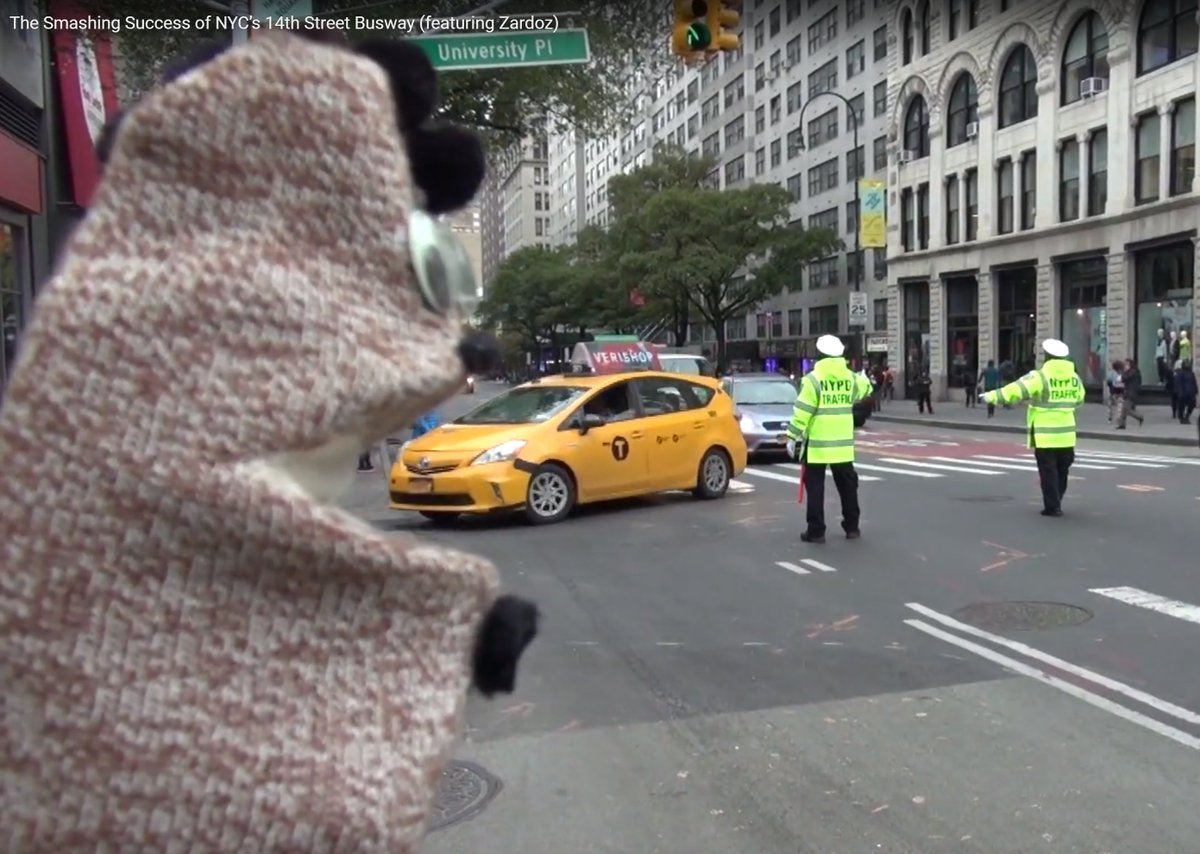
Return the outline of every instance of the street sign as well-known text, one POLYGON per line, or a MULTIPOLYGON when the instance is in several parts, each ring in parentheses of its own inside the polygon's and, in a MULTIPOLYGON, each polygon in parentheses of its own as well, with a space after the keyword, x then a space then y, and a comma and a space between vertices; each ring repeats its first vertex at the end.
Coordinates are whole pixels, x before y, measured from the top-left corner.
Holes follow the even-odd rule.
POLYGON ((881 352, 886 353, 888 350, 888 339, 884 336, 872 336, 867 338, 866 345, 866 350, 868 353, 875 352, 881 352))
POLYGON ((424 51, 438 71, 466 70, 570 64, 585 64, 590 62, 590 47, 586 29, 563 29, 553 32, 521 32, 454 34, 414 37, 408 40, 424 51))
POLYGON ((849 326, 853 327, 856 326, 862 327, 866 325, 868 314, 868 295, 864 292, 856 291, 849 294, 849 326))

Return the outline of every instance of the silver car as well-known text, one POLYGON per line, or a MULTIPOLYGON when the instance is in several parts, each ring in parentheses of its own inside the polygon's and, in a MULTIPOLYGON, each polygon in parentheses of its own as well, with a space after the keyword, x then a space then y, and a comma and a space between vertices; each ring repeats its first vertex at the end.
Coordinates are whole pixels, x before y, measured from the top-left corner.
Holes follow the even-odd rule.
POLYGON ((786 432, 798 393, 797 388, 789 378, 780 374, 764 373, 749 373, 730 376, 722 380, 723 389, 732 398, 742 431, 750 454, 775 453, 783 452, 786 445, 786 432))

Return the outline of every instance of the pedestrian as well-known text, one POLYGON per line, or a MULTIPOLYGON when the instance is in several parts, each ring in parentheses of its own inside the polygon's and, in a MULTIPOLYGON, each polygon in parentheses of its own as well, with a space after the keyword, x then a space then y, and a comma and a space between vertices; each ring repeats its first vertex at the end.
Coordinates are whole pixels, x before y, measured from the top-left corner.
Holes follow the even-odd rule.
POLYGON ((360 455, 357 472, 364 473, 374 472, 375 470, 371 456, 369 448, 360 455))
POLYGON ((1111 369, 1107 381, 1107 385, 1109 393, 1108 402, 1108 421, 1112 422, 1114 417, 1121 418, 1124 410, 1124 364, 1118 360, 1114 360, 1111 365, 1111 369))
POLYGON ((824 492, 828 467, 841 501, 843 529, 848 539, 859 539, 860 510, 858 500, 858 480, 855 465, 853 405, 871 394, 871 382, 863 375, 852 372, 843 357, 844 345, 836 335, 822 335, 815 346, 821 356, 810 373, 801 378, 799 393, 787 431, 787 451, 791 459, 797 458, 797 442, 803 442, 802 454, 804 487, 808 495, 805 532, 801 534, 801 542, 820 544, 825 543, 824 492))
MULTIPOLYGON (((1000 371, 996 366, 994 360, 989 360, 980 375, 979 382, 982 386, 984 392, 994 391, 1000 388, 1000 371)), ((995 413, 995 403, 987 403, 987 417, 992 418, 995 413)))
POLYGON ((1191 360, 1185 360, 1180 363, 1175 375, 1176 383, 1176 390, 1178 397, 1178 413, 1181 424, 1190 424, 1190 418, 1196 407, 1197 399, 1197 380, 1194 373, 1191 360))
POLYGON ((1046 339, 1042 345, 1046 357, 1043 366, 998 390, 984 393, 984 401, 990 403, 998 401, 1013 404, 1029 400, 1027 420, 1029 445, 1034 451, 1044 503, 1043 516, 1053 517, 1062 516, 1061 503, 1067 489, 1069 470, 1074 461, 1076 441, 1076 425, 1075 410, 1084 402, 1084 388, 1069 357, 1069 347, 1058 339, 1046 339))
POLYGON ((927 408, 930 415, 934 414, 932 407, 931 394, 931 387, 932 381, 927 369, 922 368, 919 373, 915 383, 917 390, 917 397, 919 412, 923 414, 927 408))
POLYGON ((1126 421, 1129 416, 1137 420, 1140 426, 1144 425, 1144 418, 1137 410, 1138 398, 1142 381, 1142 377, 1135 360, 1126 360, 1123 366, 1122 379, 1124 386, 1124 393, 1121 399, 1118 414, 1117 430, 1126 430, 1126 421))
POLYGON ((964 386, 965 396, 965 407, 970 408, 976 407, 978 400, 978 382, 973 370, 964 369, 961 374, 961 378, 964 386))
POLYGON ((1177 419, 1179 415, 1178 397, 1176 388, 1175 379, 1176 365, 1173 363, 1164 366, 1162 385, 1168 397, 1171 410, 1171 415, 1172 419, 1177 419))

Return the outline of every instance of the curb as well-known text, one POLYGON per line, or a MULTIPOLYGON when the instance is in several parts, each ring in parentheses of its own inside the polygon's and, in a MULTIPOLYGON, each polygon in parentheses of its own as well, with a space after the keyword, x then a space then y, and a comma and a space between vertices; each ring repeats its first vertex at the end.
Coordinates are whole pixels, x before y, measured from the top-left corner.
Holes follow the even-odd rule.
MULTIPOLYGON (((1027 429, 1023 426, 1016 426, 992 424, 980 424, 957 421, 941 420, 928 420, 899 416, 881 415, 873 412, 868 422, 875 421, 886 423, 932 426, 945 429, 1025 435, 1027 429)), ((1181 447, 1196 447, 1200 443, 1196 438, 1147 436, 1127 431, 1125 436, 1115 436, 1111 433, 1085 429, 1076 431, 1077 438, 1086 439, 1181 447)))

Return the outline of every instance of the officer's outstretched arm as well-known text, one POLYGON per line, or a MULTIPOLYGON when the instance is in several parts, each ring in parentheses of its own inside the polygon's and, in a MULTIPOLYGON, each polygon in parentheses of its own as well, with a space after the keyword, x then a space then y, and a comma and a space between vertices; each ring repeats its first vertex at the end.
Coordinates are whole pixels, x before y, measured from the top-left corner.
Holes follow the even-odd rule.
POLYGON ((870 379, 864 374, 860 373, 855 375, 856 379, 856 383, 853 401, 856 403, 865 399, 873 393, 874 387, 870 379))
POLYGON ((801 390, 794 405, 792 417, 787 429, 787 434, 790 439, 797 440, 806 434, 808 426, 817 410, 819 399, 816 382, 810 375, 801 379, 801 390))
POLYGON ((1041 377, 1039 373, 1035 371, 1029 373, 1017 380, 1001 388, 997 395, 999 402, 1010 405, 1028 400, 1041 394, 1043 390, 1041 377))

